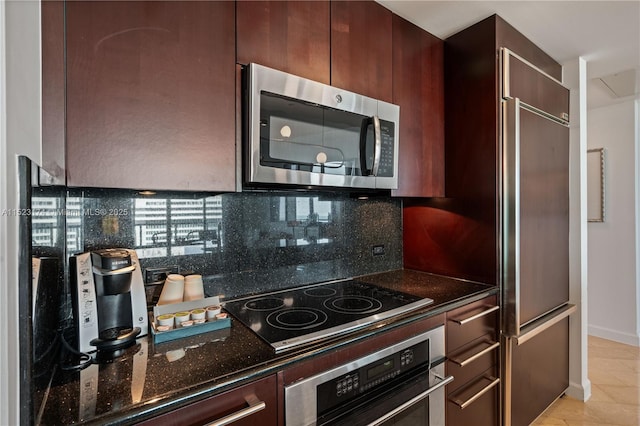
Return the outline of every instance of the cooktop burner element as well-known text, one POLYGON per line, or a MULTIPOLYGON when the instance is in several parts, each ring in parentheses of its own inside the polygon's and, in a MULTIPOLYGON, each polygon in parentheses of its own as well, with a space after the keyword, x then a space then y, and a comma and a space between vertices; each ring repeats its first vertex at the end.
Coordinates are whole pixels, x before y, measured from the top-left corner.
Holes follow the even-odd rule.
POLYGON ((316 288, 312 288, 304 290, 304 294, 309 296, 318 297, 326 297, 335 295, 337 292, 335 289, 323 287, 314 287, 316 288))
POLYGON ((230 301, 224 304, 225 309, 237 319, 249 327, 279 352, 352 331, 369 325, 375 322, 399 315, 430 304, 433 300, 419 297, 359 281, 349 280, 316 285, 230 301))
POLYGON ((284 300, 280 298, 272 297, 265 297, 252 300, 245 303, 245 307, 250 310, 259 311, 271 311, 278 308, 284 306, 284 300))
POLYGON ((268 324, 274 327, 286 330, 301 330, 319 327, 327 321, 327 314, 320 310, 312 308, 293 308, 276 311, 271 313, 266 318, 268 324))
POLYGON ((347 296, 342 296, 329 299, 324 302, 324 306, 330 310, 335 312, 346 313, 374 313, 382 308, 382 304, 380 301, 370 297, 364 296, 351 295, 347 296))

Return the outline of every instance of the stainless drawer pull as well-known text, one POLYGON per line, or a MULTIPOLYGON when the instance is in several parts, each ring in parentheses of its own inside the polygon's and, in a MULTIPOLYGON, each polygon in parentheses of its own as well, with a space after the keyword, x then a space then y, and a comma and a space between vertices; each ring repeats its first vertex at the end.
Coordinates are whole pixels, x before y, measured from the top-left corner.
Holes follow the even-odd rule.
POLYGON ((493 342, 490 346, 479 352, 462 361, 456 358, 449 358, 451 362, 455 363, 461 367, 465 366, 486 354, 492 351, 500 346, 500 342, 493 342))
POLYGON ((467 318, 460 320, 452 319, 452 321, 460 325, 463 325, 473 321, 489 314, 498 310, 500 306, 494 306, 490 308, 477 314, 467 318))
POLYGON ((450 399, 450 401, 457 405, 462 409, 464 409, 468 406, 474 402, 494 387, 500 382, 500 378, 488 377, 489 380, 493 381, 485 387, 467 400, 463 402, 458 399, 450 399))
POLYGON ((206 425, 209 426, 224 426, 235 422, 241 419, 251 415, 262 410, 266 408, 266 403, 257 399, 254 395, 246 398, 247 402, 249 406, 236 412, 215 421, 206 425))

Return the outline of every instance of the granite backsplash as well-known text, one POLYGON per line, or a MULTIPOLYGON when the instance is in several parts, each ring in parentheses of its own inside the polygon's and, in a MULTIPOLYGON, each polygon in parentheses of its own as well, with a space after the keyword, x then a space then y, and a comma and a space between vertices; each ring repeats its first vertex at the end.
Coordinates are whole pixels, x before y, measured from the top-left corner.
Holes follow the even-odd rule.
MULTIPOLYGON (((35 254, 59 245, 62 238, 66 259, 75 254, 107 247, 136 248, 142 268, 150 272, 157 268, 169 268, 182 274, 195 273, 204 275, 206 295, 222 295, 227 298, 402 268, 402 216, 401 201, 387 196, 361 198, 338 192, 248 192, 213 195, 190 193, 175 193, 144 195, 133 191, 89 190, 50 188, 34 188, 33 195, 32 246, 35 254)), ((159 294, 159 289, 147 293, 159 294)))

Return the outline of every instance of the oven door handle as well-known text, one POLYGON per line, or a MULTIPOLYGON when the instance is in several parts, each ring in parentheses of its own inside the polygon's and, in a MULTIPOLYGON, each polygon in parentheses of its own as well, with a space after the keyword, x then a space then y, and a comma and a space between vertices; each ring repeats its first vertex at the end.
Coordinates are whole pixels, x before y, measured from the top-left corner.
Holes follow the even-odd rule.
POLYGON ((454 376, 449 376, 445 378, 437 377, 440 381, 435 384, 425 391, 387 413, 385 415, 370 423, 368 426, 374 426, 379 425, 392 417, 408 408, 426 398, 433 392, 445 386, 454 380, 454 376))

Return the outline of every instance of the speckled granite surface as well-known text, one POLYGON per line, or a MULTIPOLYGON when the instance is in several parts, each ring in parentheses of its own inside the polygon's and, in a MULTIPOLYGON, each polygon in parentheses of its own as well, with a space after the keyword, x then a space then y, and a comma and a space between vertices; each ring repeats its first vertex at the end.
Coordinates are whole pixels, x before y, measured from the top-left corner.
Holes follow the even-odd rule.
POLYGON ((42 424, 128 424, 163 413, 254 379, 274 373, 295 363, 323 353, 339 345, 344 345, 397 326, 440 313, 497 292, 496 288, 477 283, 458 280, 412 271, 398 270, 390 272, 358 277, 364 281, 433 299, 434 303, 419 311, 385 321, 383 327, 377 324, 350 334, 303 349, 276 355, 272 348, 236 320, 232 320, 231 328, 156 345, 147 337, 139 339, 137 345, 128 349, 124 356, 109 364, 91 366, 79 372, 57 372, 39 421, 42 424))

